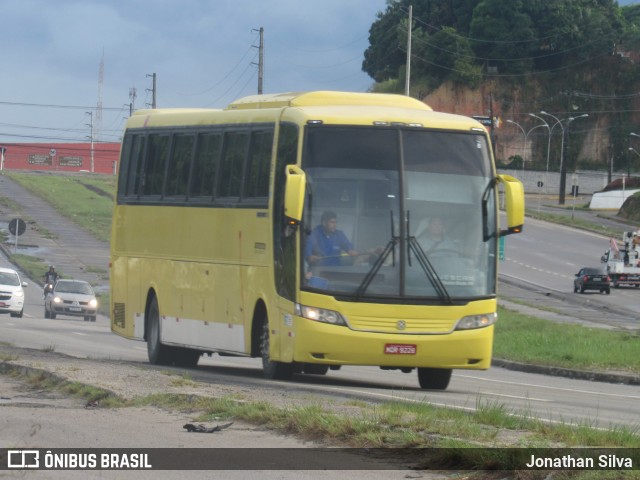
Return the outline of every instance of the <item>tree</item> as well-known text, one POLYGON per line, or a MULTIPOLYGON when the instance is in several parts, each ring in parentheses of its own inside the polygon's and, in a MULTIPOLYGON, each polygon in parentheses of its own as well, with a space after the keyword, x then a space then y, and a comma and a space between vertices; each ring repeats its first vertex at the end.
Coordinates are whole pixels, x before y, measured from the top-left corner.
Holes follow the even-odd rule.
POLYGON ((452 27, 444 27, 434 35, 428 36, 423 32, 414 36, 416 48, 416 60, 414 64, 414 70, 418 75, 429 76, 433 78, 439 83, 449 80, 459 83, 467 84, 473 87, 477 85, 482 77, 480 68, 474 64, 474 56, 467 38, 460 36, 452 27))
POLYGON ((522 73, 530 69, 532 64, 531 55, 532 48, 535 44, 531 18, 523 10, 523 2, 519 0, 482 0, 473 11, 473 16, 470 27, 470 35, 472 39, 472 46, 476 56, 484 61, 489 65, 497 66, 501 73, 522 73))
POLYGON ((404 15, 401 11, 399 3, 394 2, 389 5, 384 13, 379 13, 377 19, 372 25, 369 31, 369 41, 370 45, 364 53, 364 60, 361 68, 365 72, 377 82, 381 82, 397 77, 399 68, 406 63, 406 54, 398 48, 398 31, 400 27, 400 22, 404 15))

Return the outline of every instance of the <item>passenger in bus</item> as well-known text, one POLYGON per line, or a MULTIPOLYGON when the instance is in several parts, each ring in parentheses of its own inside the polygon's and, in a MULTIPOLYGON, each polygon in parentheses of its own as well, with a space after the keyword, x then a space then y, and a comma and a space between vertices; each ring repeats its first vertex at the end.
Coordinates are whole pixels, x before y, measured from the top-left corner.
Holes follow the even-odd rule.
POLYGON ((449 237, 446 233, 444 222, 442 218, 438 216, 430 217, 426 228, 422 225, 419 226, 416 232, 416 237, 425 254, 429 255, 439 250, 459 250, 459 246, 457 242, 449 237))
POLYGON ((313 229, 307 239, 305 247, 305 257, 310 267, 319 266, 338 266, 342 264, 341 260, 343 256, 356 257, 358 253, 342 230, 337 229, 337 216, 335 212, 330 211, 326 211, 322 214, 320 224, 313 229))

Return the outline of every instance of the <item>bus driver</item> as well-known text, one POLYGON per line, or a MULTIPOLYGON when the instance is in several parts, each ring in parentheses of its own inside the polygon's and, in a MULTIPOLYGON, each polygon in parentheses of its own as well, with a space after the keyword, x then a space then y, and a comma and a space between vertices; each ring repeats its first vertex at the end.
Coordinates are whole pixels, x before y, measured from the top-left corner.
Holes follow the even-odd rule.
POLYGON ((358 253, 342 230, 337 229, 337 217, 335 213, 331 211, 326 211, 322 213, 320 225, 314 228, 307 239, 305 250, 305 258, 310 266, 339 266, 341 263, 341 256, 345 253, 354 258, 358 253))

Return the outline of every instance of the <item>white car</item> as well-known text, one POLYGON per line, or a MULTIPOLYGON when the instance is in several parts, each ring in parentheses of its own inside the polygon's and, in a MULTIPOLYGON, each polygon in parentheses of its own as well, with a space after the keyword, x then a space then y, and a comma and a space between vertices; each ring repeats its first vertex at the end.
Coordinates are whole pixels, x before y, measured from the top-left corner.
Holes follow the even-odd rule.
POLYGON ((25 296, 23 288, 29 284, 22 282, 18 274, 15 270, 7 268, 0 268, 0 313, 10 313, 11 316, 21 318, 24 310, 25 296))
POLYGON ((56 315, 77 316, 83 316, 85 321, 96 321, 98 303, 91 285, 87 282, 81 280, 61 279, 56 282, 52 292, 47 293, 45 299, 44 318, 56 319, 56 315))

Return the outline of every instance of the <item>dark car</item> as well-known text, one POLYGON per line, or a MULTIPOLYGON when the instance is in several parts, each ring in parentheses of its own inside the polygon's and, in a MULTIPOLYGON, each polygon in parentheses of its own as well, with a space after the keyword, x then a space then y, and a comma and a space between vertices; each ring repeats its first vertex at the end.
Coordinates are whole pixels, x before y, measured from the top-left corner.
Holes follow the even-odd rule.
POLYGON ((587 290, 597 290, 603 293, 610 294, 610 288, 611 280, 608 274, 601 269, 585 267, 580 270, 575 276, 574 283, 574 293, 578 292, 583 293, 587 290))

